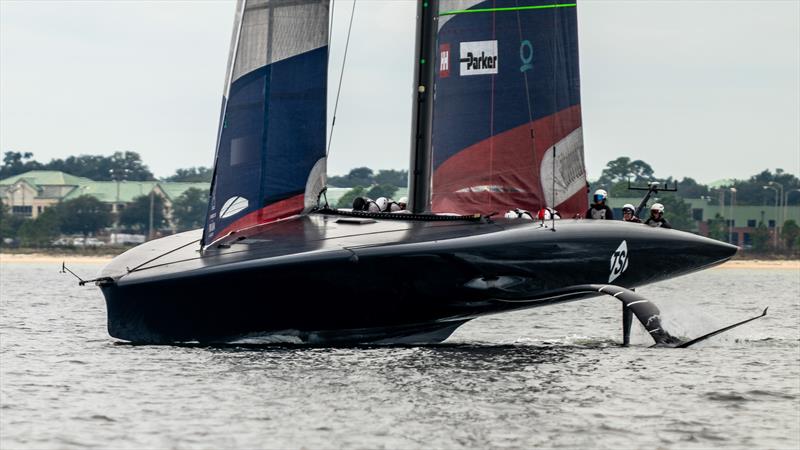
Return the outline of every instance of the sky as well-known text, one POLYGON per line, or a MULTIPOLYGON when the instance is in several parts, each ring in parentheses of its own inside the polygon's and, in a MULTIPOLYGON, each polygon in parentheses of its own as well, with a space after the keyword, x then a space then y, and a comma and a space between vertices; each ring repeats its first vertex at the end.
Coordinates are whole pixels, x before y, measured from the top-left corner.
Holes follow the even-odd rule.
MULTIPOLYGON (((582 109, 588 177, 597 178, 608 161, 624 155, 651 163, 658 177, 688 176, 706 183, 725 178, 746 178, 762 170, 780 168, 800 176, 800 1, 578 0, 582 109)), ((115 151, 136 151, 157 176, 169 176, 177 168, 212 165, 235 4, 231 1, 92 1, 0 0, 0 151, 32 152, 39 162, 79 154, 110 154, 115 151)), ((342 174, 354 167, 406 169, 409 161, 415 2, 411 0, 358 0, 328 164, 329 175, 342 174)), ((352 1, 337 0, 333 9, 333 30, 329 84, 329 120, 336 95, 352 1)))

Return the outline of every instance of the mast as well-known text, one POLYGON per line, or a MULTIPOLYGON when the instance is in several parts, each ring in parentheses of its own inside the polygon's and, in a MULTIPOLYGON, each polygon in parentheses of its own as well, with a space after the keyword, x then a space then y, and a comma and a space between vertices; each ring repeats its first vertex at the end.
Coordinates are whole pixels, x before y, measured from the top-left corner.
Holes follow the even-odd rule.
POLYGON ((412 109, 412 123, 411 152, 409 178, 409 209, 414 213, 430 212, 431 186, 431 133, 432 127, 435 66, 435 53, 437 25, 438 0, 417 0, 417 14, 415 46, 414 90, 415 99, 412 109))

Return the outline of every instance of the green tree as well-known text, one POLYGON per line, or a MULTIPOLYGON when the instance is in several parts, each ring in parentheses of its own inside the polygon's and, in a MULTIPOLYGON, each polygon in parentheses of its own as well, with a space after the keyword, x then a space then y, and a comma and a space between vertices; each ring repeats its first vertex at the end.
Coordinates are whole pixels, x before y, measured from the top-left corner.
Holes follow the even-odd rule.
POLYGON ((23 217, 16 216, 11 213, 10 208, 4 205, 0 197, 0 245, 4 245, 4 239, 17 239, 19 229, 25 221, 23 217))
POLYGON ((153 194, 153 230, 149 230, 149 224, 151 204, 151 195, 138 196, 122 210, 119 216, 119 223, 125 227, 140 231, 153 231, 168 226, 165 212, 163 199, 161 196, 153 194))
POLYGON ((2 179, 32 170, 37 170, 42 167, 41 163, 33 160, 33 153, 29 152, 24 152, 5 151, 3 158, 3 163, 0 167, 0 179, 2 179))
POLYGON ((787 250, 792 251, 794 246, 800 238, 800 227, 795 221, 790 219, 785 221, 782 227, 781 236, 785 243, 787 250))
POLYGON ((686 198, 700 198, 709 195, 709 190, 707 186, 699 183, 692 178, 685 177, 678 182, 678 187, 681 197, 686 198))
POLYGON ((84 241, 90 233, 95 233, 101 229, 111 226, 112 222, 112 215, 110 211, 110 207, 91 195, 83 195, 74 199, 68 200, 61 203, 56 207, 56 211, 60 219, 60 229, 63 233, 68 234, 79 233, 83 235, 84 241))
MULTIPOLYGON (((800 188, 800 179, 793 175, 785 172, 781 169, 776 169, 775 173, 765 170, 753 176, 746 180, 734 180, 733 187, 737 189, 736 196, 736 201, 738 205, 765 205, 769 206, 774 205, 776 192, 771 189, 764 189, 764 186, 768 186, 771 182, 779 184, 787 191, 800 188)), ((789 198, 788 205, 800 205, 800 196, 794 195, 789 198)))
POLYGON ((213 169, 206 167, 191 167, 187 169, 177 169, 173 175, 165 179, 165 181, 178 182, 211 182, 213 173, 213 169))
POLYGON ((390 170, 379 170, 377 174, 374 177, 374 183, 381 185, 389 185, 397 187, 407 187, 408 183, 408 170, 390 170))
POLYGON ((37 219, 25 220, 17 232, 22 246, 29 247, 46 247, 50 245, 53 239, 57 238, 60 233, 60 217, 57 207, 51 207, 46 209, 35 218, 37 219))
POLYGON ((654 176, 654 172, 651 166, 642 160, 637 160, 631 161, 630 157, 621 157, 608 162, 606 167, 603 171, 597 184, 603 186, 611 186, 616 183, 621 182, 626 182, 630 179, 632 183, 640 183, 653 181, 654 176))
POLYGON ((681 230, 688 231, 695 229, 695 221, 693 221, 691 213, 691 206, 680 197, 675 195, 664 195, 657 200, 664 205, 665 209, 664 215, 673 227, 673 228, 681 230))
POLYGON ((350 170, 349 174, 342 176, 333 176, 328 178, 328 182, 329 186, 342 187, 370 186, 374 183, 373 173, 372 169, 365 167, 358 167, 350 170))
POLYGON ((708 219, 707 223, 709 228, 709 237, 721 241, 727 242, 729 238, 729 228, 727 222, 723 216, 717 213, 713 219, 708 219))
POLYGON ((378 185, 372 187, 366 194, 366 196, 372 199, 376 199, 380 197, 392 198, 392 197, 398 188, 396 186, 388 185, 378 185))
POLYGON ((0 179, 32 170, 56 170, 98 181, 109 181, 115 178, 138 181, 155 180, 154 176, 142 161, 139 153, 128 151, 123 152, 115 152, 111 156, 93 155, 87 155, 71 156, 64 159, 54 159, 45 164, 34 161, 32 153, 6 152, 3 160, 3 164, 0 168, 0 179))
POLYGON ((756 252, 762 253, 767 251, 770 238, 769 230, 762 220, 758 225, 754 233, 752 233, 753 250, 756 252))
POLYGON ((173 218, 179 231, 199 228, 204 225, 208 206, 208 191, 195 188, 190 188, 176 198, 172 205, 172 212, 173 218))
POLYGON ((355 198, 361 196, 366 196, 366 189, 360 186, 356 186, 343 195, 338 201, 336 205, 337 208, 351 208, 355 198))

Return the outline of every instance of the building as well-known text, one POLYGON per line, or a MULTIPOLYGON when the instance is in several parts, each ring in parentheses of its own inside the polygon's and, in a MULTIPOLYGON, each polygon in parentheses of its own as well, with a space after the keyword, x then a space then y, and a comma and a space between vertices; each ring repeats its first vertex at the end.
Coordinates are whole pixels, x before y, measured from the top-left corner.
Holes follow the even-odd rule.
POLYGON ((56 204, 67 196, 77 188, 88 183, 93 183, 90 179, 71 175, 58 171, 30 171, 25 173, 0 180, 0 196, 4 205, 9 206, 12 214, 24 217, 35 218, 47 208, 56 204))
POLYGON ((119 213, 137 197, 153 194, 163 197, 167 217, 171 220, 172 202, 190 187, 205 190, 209 189, 209 183, 149 181, 95 181, 87 178, 74 176, 60 171, 30 171, 0 180, 0 197, 5 205, 10 208, 12 214, 34 219, 46 209, 61 202, 85 195, 89 195, 108 205, 112 213, 119 213))

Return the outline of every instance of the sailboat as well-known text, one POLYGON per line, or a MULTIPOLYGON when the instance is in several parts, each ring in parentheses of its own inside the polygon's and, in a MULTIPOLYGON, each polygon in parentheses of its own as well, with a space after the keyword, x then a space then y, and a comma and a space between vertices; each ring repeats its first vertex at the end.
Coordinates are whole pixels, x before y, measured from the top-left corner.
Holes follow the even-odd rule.
POLYGON ((105 267, 96 281, 107 302, 109 335, 125 341, 161 344, 187 343, 288 342, 319 344, 417 344, 441 342, 462 324, 480 316, 583 299, 606 294, 621 299, 626 343, 634 314, 660 345, 686 344, 662 329, 655 305, 633 292, 634 288, 721 264, 736 253, 737 247, 689 233, 615 221, 577 219, 587 208, 580 98, 576 4, 537 0, 419 0, 417 10, 414 73, 408 214, 372 213, 330 208, 326 202, 326 105, 330 6, 328 0, 238 0, 222 104, 207 219, 204 228, 152 240, 122 254, 105 267), (516 208, 534 211, 555 207, 564 220, 507 220, 501 213, 516 208))

